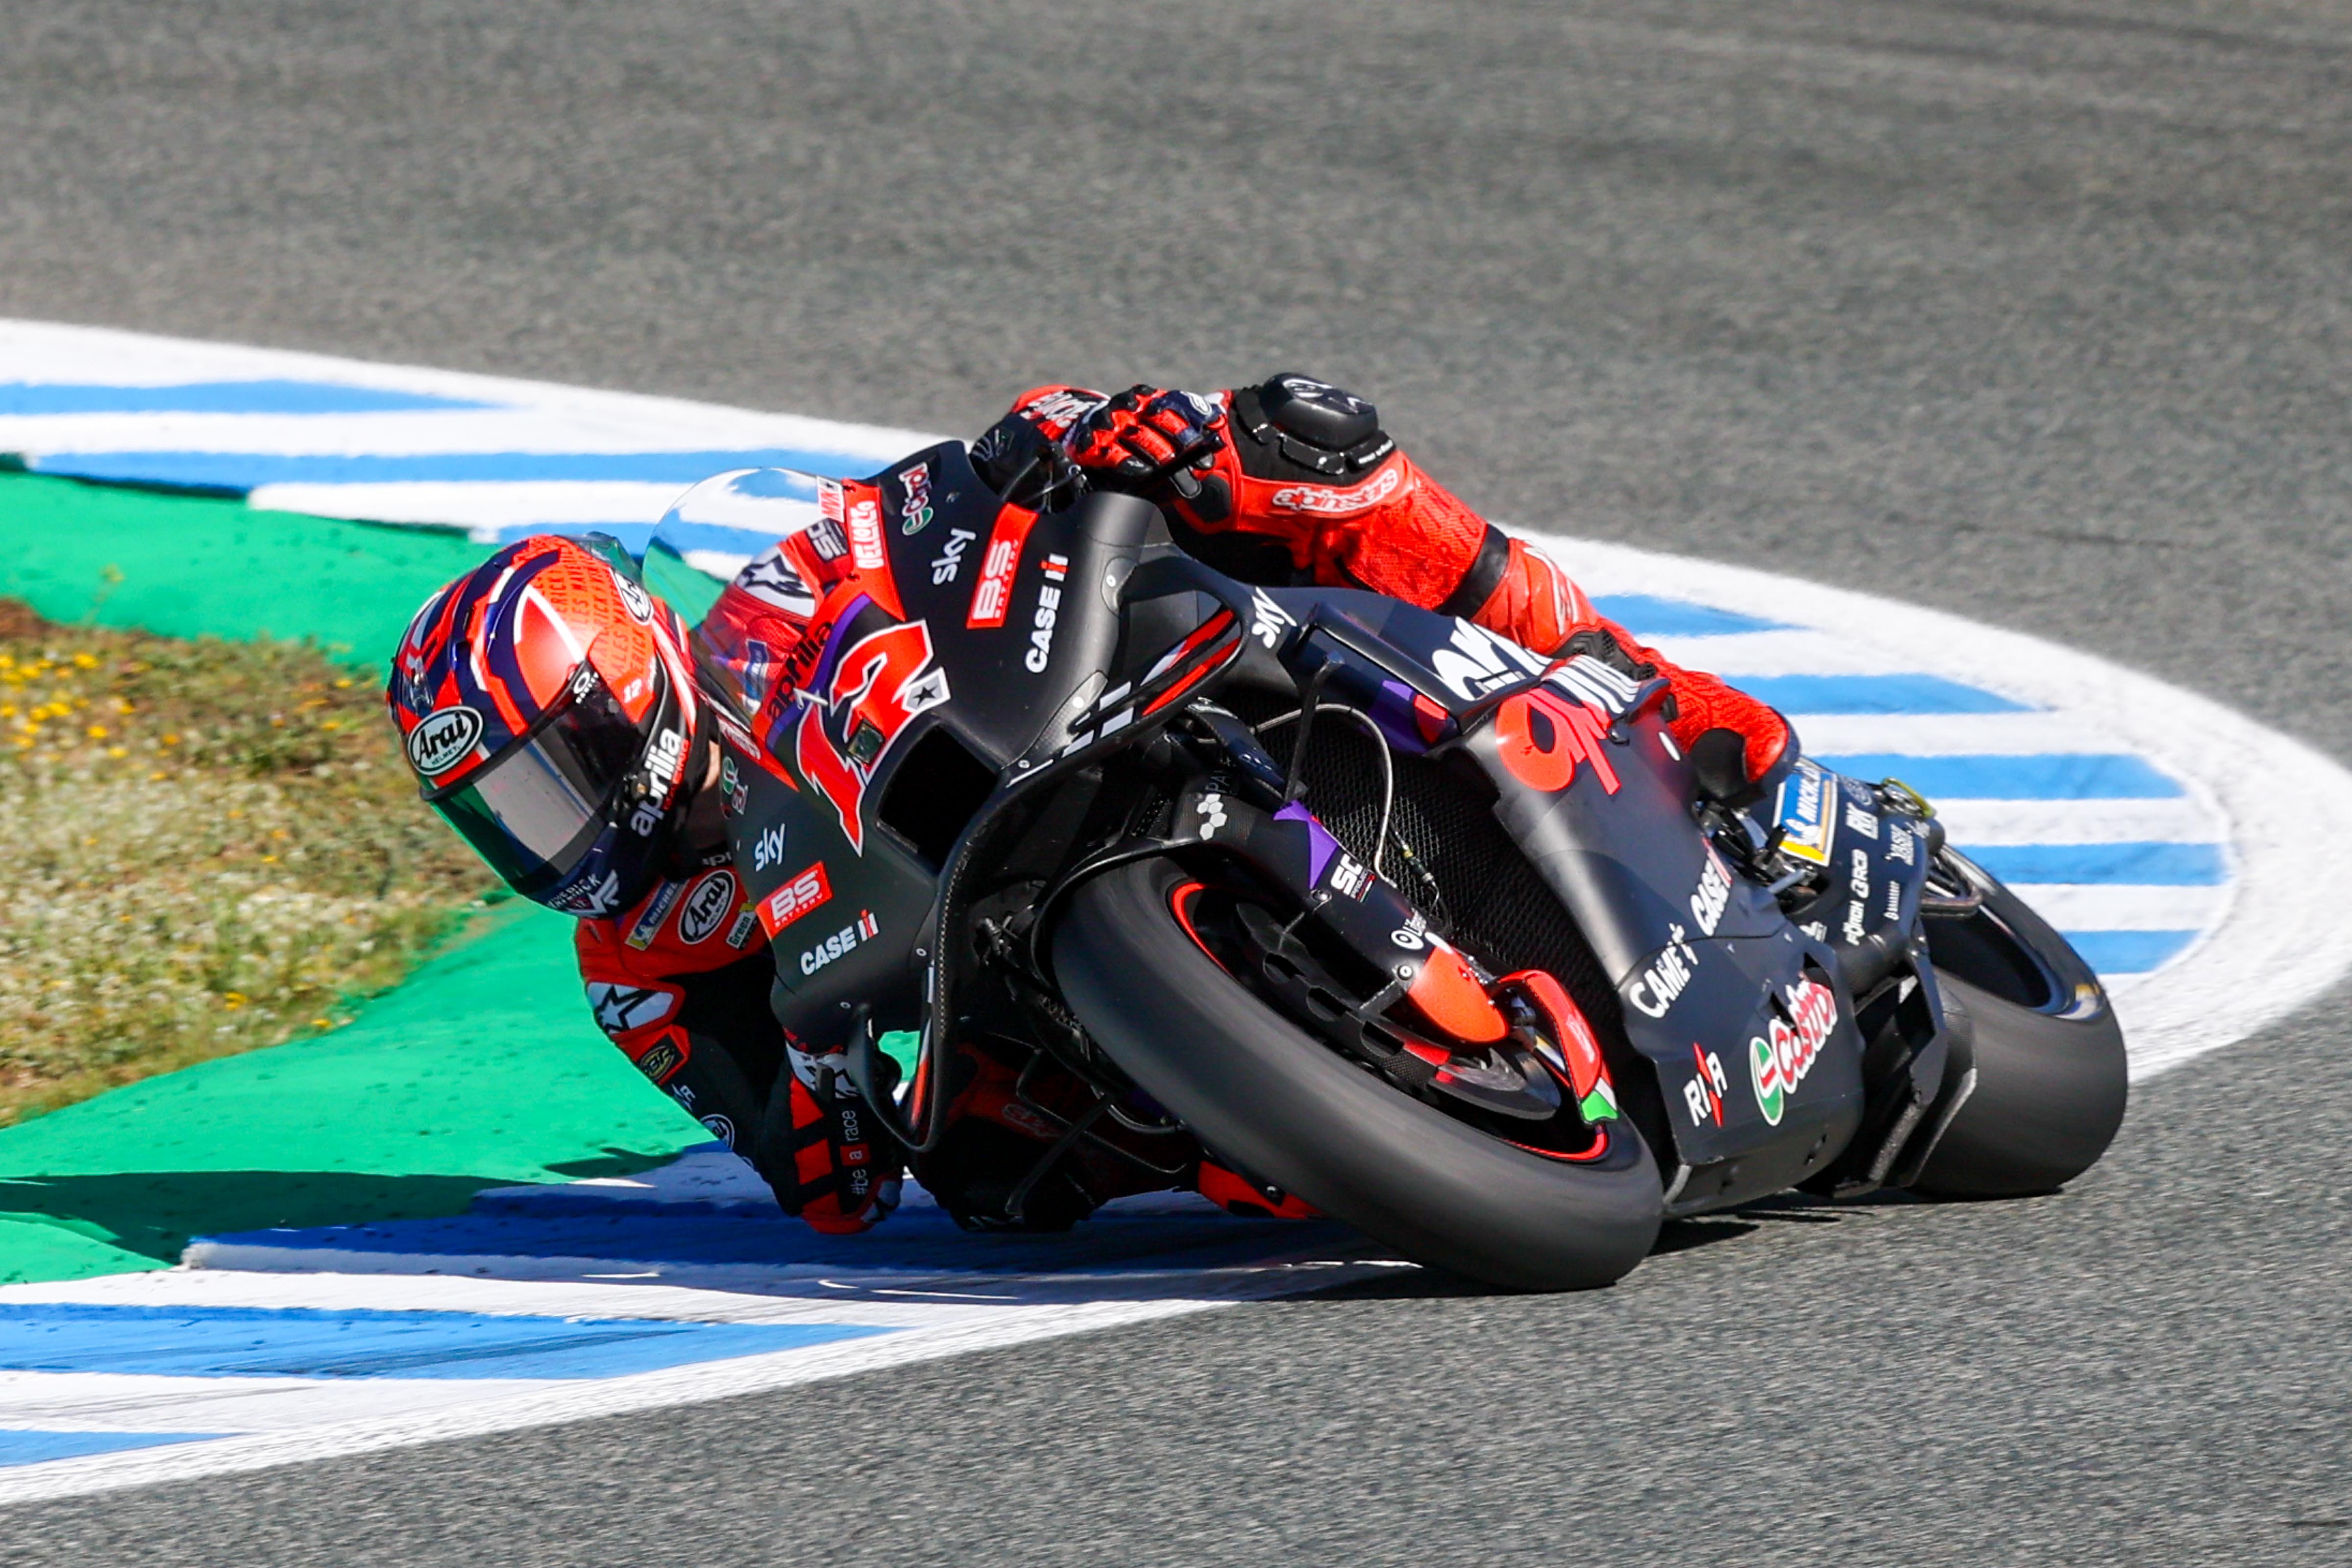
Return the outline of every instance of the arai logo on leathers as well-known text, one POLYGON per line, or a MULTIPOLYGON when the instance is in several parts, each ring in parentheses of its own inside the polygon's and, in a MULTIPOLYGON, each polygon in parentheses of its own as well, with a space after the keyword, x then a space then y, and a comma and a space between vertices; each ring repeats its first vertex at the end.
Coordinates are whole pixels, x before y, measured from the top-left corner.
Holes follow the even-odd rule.
POLYGON ((447 772, 473 752, 483 734, 484 723, 478 711, 461 705, 436 709, 415 726, 407 738, 406 750, 412 763, 420 773, 430 776, 447 772))
POLYGON ((1769 1037, 1757 1037, 1750 1043, 1751 1079, 1759 1110, 1769 1124, 1779 1125, 1788 1100, 1810 1071, 1839 1017, 1834 993, 1816 981, 1803 978, 1783 996, 1793 1021, 1770 1020, 1769 1037))
POLYGON ((738 890, 737 879, 731 870, 720 869, 706 873, 692 888, 678 916, 677 930, 682 942, 697 945, 716 932, 733 911, 738 890))

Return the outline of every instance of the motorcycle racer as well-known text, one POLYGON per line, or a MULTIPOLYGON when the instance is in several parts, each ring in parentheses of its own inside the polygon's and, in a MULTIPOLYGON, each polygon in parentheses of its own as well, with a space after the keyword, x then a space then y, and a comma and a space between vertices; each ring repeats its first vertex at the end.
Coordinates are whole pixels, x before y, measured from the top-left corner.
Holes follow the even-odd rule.
MULTIPOLYGON (((898 1204, 903 1153, 853 1089, 841 1051, 817 1056, 780 1026, 770 1009, 772 911, 746 899, 725 830, 747 769, 782 766, 757 749, 807 674, 810 620, 827 588, 851 570, 844 528, 873 487, 826 482, 822 507, 736 574, 696 628, 646 590, 617 544, 538 535, 508 546, 432 597, 407 628, 386 694, 424 797, 518 893, 577 917, 576 952, 595 1020, 637 1068, 763 1173, 784 1208, 826 1233, 867 1229, 898 1204)), ((1244 581, 1357 585, 1471 619, 1541 654, 1591 654, 1640 679, 1666 678, 1669 727, 1708 789, 1735 805, 1755 797, 1794 759, 1794 737, 1778 713, 1710 676, 1679 669, 1602 616, 1549 557, 1496 529, 1418 468, 1382 431, 1371 404, 1313 377, 1283 375, 1211 397, 1141 385, 1113 396, 1054 384, 1027 393, 971 449, 975 468, 1009 505, 1043 510, 1093 488, 1130 491, 1158 503, 1181 545, 1244 581)), ((1012 1091, 1011 1070, 977 1049, 961 1047, 948 1136, 923 1162, 924 1182, 960 1219, 987 1224, 1055 1131, 1012 1091)), ((1041 1226, 1066 1225, 1110 1196, 1151 1186, 1113 1158, 1085 1149, 1024 1194, 1024 1218, 1041 1226)), ((1295 1201, 1203 1160, 1187 1183, 1238 1212, 1302 1213, 1295 1201)))

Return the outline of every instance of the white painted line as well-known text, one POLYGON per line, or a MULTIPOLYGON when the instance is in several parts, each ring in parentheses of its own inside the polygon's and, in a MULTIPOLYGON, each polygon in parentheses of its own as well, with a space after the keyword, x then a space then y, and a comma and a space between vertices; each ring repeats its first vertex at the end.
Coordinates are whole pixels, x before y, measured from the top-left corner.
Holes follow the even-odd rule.
POLYGON ((2196 799, 2181 798, 2135 800, 2079 800, 1938 799, 1934 805, 1953 842, 1965 847, 2039 844, 2084 844, 2155 842, 2210 843, 2222 838, 2227 827, 2196 799))
MULTIPOLYGON (((52 415, 0 415, 0 447, 30 455, 131 451, 195 451, 318 457, 503 453, 635 453, 733 447, 742 427, 733 421, 723 429, 675 420, 648 429, 643 422, 587 411, 526 406, 335 414, 132 413, 52 415)), ((772 448, 787 443, 762 439, 753 446, 772 448)))
POLYGON ((2231 892, 2229 887, 2053 884, 2016 884, 2011 889, 2045 920, 2062 931, 2201 931, 2226 908, 2231 892))
POLYGON ((986 1280, 989 1294, 1017 1289, 1011 1300, 1066 1299, 1074 1293, 1092 1299, 1166 1293, 1170 1281, 1196 1279, 1194 1272, 1145 1273, 1124 1269, 1094 1273, 1065 1272, 1025 1278, 1018 1283, 998 1275, 973 1276, 925 1268, 844 1270, 836 1265, 740 1263, 700 1264, 601 1256, 548 1257, 505 1254, 397 1253, 198 1240, 184 1250, 184 1261, 194 1269, 278 1273, 304 1270, 404 1279, 424 1272, 553 1283, 591 1283, 621 1276, 698 1291, 746 1292, 818 1287, 827 1281, 851 1281, 859 1289, 884 1287, 911 1294, 929 1289, 971 1292, 974 1278, 986 1280))
MULTIPOLYGON (((1702 636, 1663 636, 1654 640, 1658 647, 1685 667, 1724 675, 1727 679, 1820 674, 1896 674, 1926 668, 1949 671, 1949 658, 1928 667, 1854 641, 1841 634, 1806 628, 1702 636)), ((1639 591, 1662 595, 1673 594, 1675 584, 1654 577, 1643 582, 1639 591)), ((1581 551, 1582 542, 1549 539, 1566 552, 1581 551)), ((1560 557, 1573 575, 1580 563, 1576 552, 1560 557)), ((1786 619, 1759 605, 1749 612, 1767 618, 1786 619)), ((1588 585, 1588 592, 1605 592, 1588 585)))
POLYGON ((1792 710, 1788 713, 1808 754, 1827 755, 1889 752, 1920 756, 1961 755, 2014 755, 2076 752, 2099 747, 2095 740, 2087 742, 2079 715, 2042 711, 1978 714, 1811 714, 1792 710))
POLYGON ((1203 1281, 1196 1295, 1149 1300, 1087 1302, 1036 1309, 982 1322, 953 1324, 609 1379, 542 1385, 528 1393, 435 1409, 52 1462, 0 1471, 0 1505, 318 1460, 383 1449, 710 1401, 934 1359, 1181 1316, 1237 1302, 1341 1283, 1385 1265, 1305 1263, 1203 1281))
POLYGON ((576 480, 528 480, 476 482, 415 481, 348 484, 284 483, 257 486, 247 499, 256 508, 360 521, 467 528, 490 537, 521 515, 542 524, 657 522, 687 486, 664 483, 576 480))
POLYGON ((509 1400, 545 1391, 550 1379, 459 1379, 219 1377, 162 1376, 90 1373, 0 1372, 0 1430, 237 1433, 309 1430, 337 1423, 406 1418, 440 1413, 457 1405, 509 1400))
MULTIPOLYGON (((247 378, 308 380, 503 404, 578 422, 583 429, 636 429, 635 451, 709 447, 787 447, 869 456, 877 467, 938 438, 920 433, 639 395, 412 366, 18 320, 0 320, 0 379, 25 376, 62 383, 159 385, 247 378)), ((0 450, 16 449, 0 434, 0 450)))
POLYGON ((646 1282, 544 1281, 426 1273, 256 1272, 184 1267, 172 1269, 97 1277, 80 1280, 0 1287, 0 1305, 71 1303, 101 1306, 423 1310, 551 1317, 638 1318, 688 1321, 776 1324, 830 1323, 908 1329, 999 1315, 1003 1307, 880 1297, 863 1273, 832 1285, 824 1278, 769 1281, 762 1290, 732 1292, 646 1282))

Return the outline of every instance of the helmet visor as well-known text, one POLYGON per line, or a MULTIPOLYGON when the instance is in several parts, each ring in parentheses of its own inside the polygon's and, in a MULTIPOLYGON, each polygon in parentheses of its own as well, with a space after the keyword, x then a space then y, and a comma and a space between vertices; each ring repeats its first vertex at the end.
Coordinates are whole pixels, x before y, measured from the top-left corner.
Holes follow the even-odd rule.
MULTIPOLYGON (((571 686, 572 696, 528 735, 453 790, 427 797, 431 805, 508 885, 528 897, 554 886, 571 873, 608 823, 608 808, 624 783, 642 766, 646 735, 592 668, 584 666, 571 686)), ((660 710, 659 693, 647 710, 649 717, 660 710)), ((656 682, 667 680, 656 665, 656 682)))

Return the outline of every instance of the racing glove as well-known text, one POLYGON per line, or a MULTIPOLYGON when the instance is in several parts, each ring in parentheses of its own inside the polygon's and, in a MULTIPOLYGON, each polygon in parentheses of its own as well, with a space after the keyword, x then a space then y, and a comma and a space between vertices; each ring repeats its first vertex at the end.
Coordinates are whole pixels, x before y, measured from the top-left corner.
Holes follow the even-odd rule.
POLYGON ((1109 398, 1079 417, 1059 439, 1063 451, 1079 469, 1108 488, 1146 491, 1164 487, 1181 500, 1198 494, 1201 481, 1191 467, 1205 463, 1223 447, 1223 410, 1212 400, 1177 390, 1160 390, 1139 384, 1109 398))
POLYGON ((1066 384, 1043 386, 1022 395, 1008 416, 973 449, 984 475, 1003 488, 986 465, 996 452, 1030 458, 1041 440, 1094 488, 1141 495, 1161 504, 1199 495, 1199 474, 1223 447, 1224 410, 1216 401, 1189 393, 1139 384, 1113 396, 1066 384))
POLYGON ((847 1075, 845 1054, 838 1050, 820 1056, 805 1051, 797 1041, 788 1041, 789 1090, 772 1099, 762 1167, 782 1207, 824 1234, 856 1234, 882 1222, 899 1203, 904 1160, 901 1146, 856 1091, 847 1075))
POLYGON ((1763 785, 1795 762, 1800 749, 1794 731, 1776 710, 1709 673, 1682 668, 1654 648, 1640 644, 1619 624, 1594 614, 1560 642, 1553 657, 1591 656, 1638 681, 1662 676, 1670 683, 1662 714, 1676 744, 1692 761, 1703 790, 1730 805, 1744 806, 1761 795, 1763 785))

